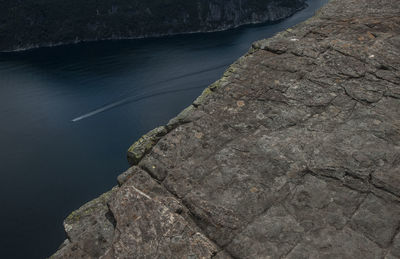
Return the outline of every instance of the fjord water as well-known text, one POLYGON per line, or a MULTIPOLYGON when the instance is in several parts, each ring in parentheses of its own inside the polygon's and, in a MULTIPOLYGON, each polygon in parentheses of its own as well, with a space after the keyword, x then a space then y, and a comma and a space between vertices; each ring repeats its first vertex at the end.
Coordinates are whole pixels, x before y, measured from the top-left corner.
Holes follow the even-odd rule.
POLYGON ((16 53, 0 53, 0 202, 1 206, 0 221, 0 258, 43 258, 52 254, 65 238, 61 222, 70 212, 114 186, 116 177, 128 167, 125 156, 127 148, 143 134, 155 127, 164 124, 192 102, 206 86, 219 78, 228 66, 247 51, 253 41, 271 36, 312 16, 328 0, 310 0, 308 8, 279 23, 256 26, 248 26, 224 32, 186 35, 155 39, 109 41, 39 49, 16 53))

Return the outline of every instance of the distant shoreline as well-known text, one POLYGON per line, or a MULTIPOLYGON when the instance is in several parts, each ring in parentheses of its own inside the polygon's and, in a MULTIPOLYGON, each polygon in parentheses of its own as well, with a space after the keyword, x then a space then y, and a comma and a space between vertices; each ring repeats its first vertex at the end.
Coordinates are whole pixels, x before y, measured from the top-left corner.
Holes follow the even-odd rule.
POLYGON ((302 6, 296 9, 292 12, 285 16, 270 20, 265 19, 257 21, 245 22, 234 25, 230 25, 217 28, 209 30, 199 30, 183 32, 161 33, 150 33, 146 35, 128 36, 115 36, 103 38, 93 38, 83 39, 77 38, 74 40, 63 41, 57 42, 47 42, 36 44, 28 44, 14 47, 14 48, 2 50, 0 48, 0 53, 6 53, 21 52, 41 48, 48 48, 60 46, 71 45, 82 43, 108 41, 131 40, 135 40, 167 37, 174 36, 195 34, 223 32, 224 31, 233 30, 245 26, 251 26, 267 24, 272 23, 270 24, 278 23, 285 19, 289 18, 298 12, 308 7, 308 4, 305 2, 302 6))

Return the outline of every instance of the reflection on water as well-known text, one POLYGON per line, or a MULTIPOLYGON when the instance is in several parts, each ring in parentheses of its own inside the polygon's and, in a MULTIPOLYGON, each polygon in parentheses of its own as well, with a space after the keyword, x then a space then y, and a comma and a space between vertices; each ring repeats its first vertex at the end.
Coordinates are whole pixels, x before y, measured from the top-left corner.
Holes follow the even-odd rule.
POLYGON ((113 41, 40 49, 18 53, 0 54, 0 145, 2 149, 0 159, 1 168, 0 195, 1 212, 0 219, 0 249, 2 258, 43 258, 50 255, 65 238, 61 222, 71 211, 115 185, 116 176, 127 168, 125 151, 133 141, 152 128, 165 123, 193 101, 205 87, 220 77, 227 66, 247 51, 253 41, 271 36, 311 16, 327 0, 312 0, 309 8, 280 23, 260 26, 250 26, 225 32, 179 36, 157 39, 113 41))

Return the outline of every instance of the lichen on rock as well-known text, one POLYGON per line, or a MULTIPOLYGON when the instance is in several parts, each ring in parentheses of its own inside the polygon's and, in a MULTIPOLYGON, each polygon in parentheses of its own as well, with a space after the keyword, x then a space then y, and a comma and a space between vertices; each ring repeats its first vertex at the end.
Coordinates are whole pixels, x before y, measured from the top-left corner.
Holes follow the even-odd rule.
POLYGON ((155 129, 144 135, 129 148, 128 151, 127 155, 128 157, 128 161, 131 165, 135 165, 139 163, 139 162, 146 153, 151 150, 152 147, 157 143, 160 138, 166 134, 167 134, 167 130, 166 127, 162 126, 155 129))
MULTIPOLYGON (((110 233, 113 237, 102 246, 92 238, 100 233, 96 228, 89 228, 80 239, 69 239, 56 254, 56 258, 86 256, 94 251, 104 251, 103 258, 306 258, 400 258, 400 100, 398 95, 400 86, 400 6, 396 0, 331 0, 315 17, 269 39, 254 43, 250 51, 231 66, 221 79, 205 90, 202 96, 165 127, 159 128, 142 138, 130 151, 135 165, 117 179, 119 184, 106 204, 115 221, 110 233)), ((91 212, 89 218, 103 217, 106 208, 102 204, 101 209, 91 212)), ((85 225, 87 221, 73 215, 67 222, 85 225)), ((67 233, 74 229, 74 225, 66 225, 67 233)), ((83 209, 78 215, 85 215, 91 210, 83 209)))

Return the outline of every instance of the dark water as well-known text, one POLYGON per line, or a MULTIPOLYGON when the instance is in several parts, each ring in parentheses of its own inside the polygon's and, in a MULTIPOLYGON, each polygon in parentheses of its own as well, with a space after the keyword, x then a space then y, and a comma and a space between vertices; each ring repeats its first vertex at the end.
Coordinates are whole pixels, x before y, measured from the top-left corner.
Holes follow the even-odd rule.
POLYGON ((114 186, 116 177, 128 167, 125 157, 127 149, 132 142, 152 128, 164 124, 190 103, 208 85, 220 77, 226 67, 246 52, 253 41, 271 36, 308 18, 328 0, 311 0, 308 8, 279 24, 245 27, 231 31, 207 34, 197 34, 157 39, 91 43, 51 48, 45 48, 13 54, 0 54, 0 212, 0 258, 43 258, 52 254, 65 238, 61 222, 71 211, 114 186))

